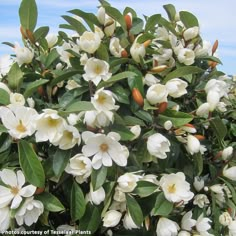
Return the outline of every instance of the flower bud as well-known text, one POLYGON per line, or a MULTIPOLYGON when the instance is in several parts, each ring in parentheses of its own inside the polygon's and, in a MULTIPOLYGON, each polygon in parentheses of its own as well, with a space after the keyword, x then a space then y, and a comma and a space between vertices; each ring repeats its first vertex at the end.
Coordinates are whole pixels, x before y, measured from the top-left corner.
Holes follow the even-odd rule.
POLYGON ((101 7, 98 9, 97 16, 97 18, 100 24, 104 25, 105 21, 105 8, 101 7))
POLYGON ((143 44, 146 49, 150 44, 152 41, 150 40, 146 40, 143 44))
POLYGON ((189 28, 184 31, 183 36, 185 40, 186 41, 190 40, 196 37, 199 33, 199 27, 195 26, 190 28, 189 28))
POLYGON ((140 62, 140 58, 143 58, 144 57, 146 53, 145 46, 143 44, 137 43, 138 36, 135 41, 133 43, 130 49, 131 57, 132 55, 133 60, 139 63, 140 62))
POLYGON ((167 90, 165 85, 157 84, 153 84, 155 85, 150 86, 147 91, 146 97, 149 103, 153 105, 157 104, 158 103, 167 102, 168 91, 167 90))
POLYGON ((199 116, 204 116, 209 113, 210 107, 209 103, 204 103, 200 105, 196 111, 196 115, 199 116))
POLYGON ((121 57, 123 58, 127 58, 128 56, 128 54, 126 50, 124 48, 121 53, 121 57))
POLYGON ((143 97, 138 89, 134 88, 132 91, 132 96, 135 102, 141 107, 144 105, 144 101, 143 97))
POLYGON ((123 222, 124 228, 129 230, 137 228, 139 228, 134 222, 132 218, 129 213, 130 212, 127 212, 124 217, 123 222))
POLYGON ((110 210, 106 212, 103 219, 103 226, 106 227, 114 227, 119 223, 122 216, 122 214, 118 211, 114 210, 110 210))
POLYGON ((207 101, 209 105, 210 111, 213 111, 216 107, 220 100, 220 94, 217 92, 213 90, 210 90, 207 95, 207 101))
POLYGON ((200 141, 205 140, 205 136, 197 134, 193 136, 195 137, 200 141))
POLYGON ((169 67, 166 65, 159 65, 161 66, 156 66, 151 69, 151 72, 154 73, 159 73, 163 71, 169 67))
POLYGON ((187 149, 192 156, 194 153, 198 153, 200 150, 200 143, 198 139, 192 135, 188 135, 187 138, 187 149))
POLYGON ((158 109, 158 113, 162 113, 165 112, 166 108, 167 110, 168 104, 167 102, 163 102, 159 104, 158 109))
POLYGON ((235 166, 228 168, 227 167, 229 166, 226 166, 223 170, 223 176, 231 180, 236 181, 236 166, 235 166))
POLYGON ((196 176, 194 179, 193 185, 194 187, 198 192, 204 188, 204 179, 199 177, 200 176, 196 176))
POLYGON ((134 137, 130 140, 134 140, 138 138, 141 132, 141 128, 140 125, 134 125, 136 126, 132 126, 130 129, 130 130, 134 135, 134 137))
POLYGON ((232 220, 232 218, 228 212, 224 212, 219 216, 219 220, 220 224, 222 224, 224 226, 229 226, 231 224, 232 220))
POLYGON ((173 125, 171 121, 169 120, 164 123, 164 127, 166 130, 170 130, 171 129, 173 125))
POLYGON ((128 14, 124 16, 125 22, 126 22, 126 26, 128 31, 131 29, 132 25, 132 17, 131 16, 133 15, 130 14, 128 14))
POLYGON ((27 39, 27 36, 23 27, 21 26, 20 25, 20 30, 21 34, 24 39, 27 39))
POLYGON ((231 158, 231 156, 233 152, 233 148, 234 147, 230 146, 226 148, 222 151, 222 159, 225 160, 227 160, 230 156, 231 158))
POLYGON ((213 45, 212 50, 212 55, 215 53, 218 47, 218 40, 216 40, 213 45))

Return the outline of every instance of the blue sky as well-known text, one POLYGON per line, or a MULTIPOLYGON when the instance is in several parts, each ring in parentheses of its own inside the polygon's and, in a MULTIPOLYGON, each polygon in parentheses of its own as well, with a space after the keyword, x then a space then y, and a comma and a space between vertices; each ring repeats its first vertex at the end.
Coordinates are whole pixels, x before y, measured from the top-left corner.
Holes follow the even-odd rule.
MULTIPOLYGON (((115 7, 122 10, 127 6, 132 7, 140 15, 150 15, 158 13, 163 13, 166 17, 166 15, 162 7, 164 4, 173 3, 178 11, 185 10, 189 11, 195 14, 199 20, 201 34, 204 39, 209 41, 213 44, 217 38, 219 41, 219 47, 218 54, 224 65, 217 68, 228 74, 236 75, 236 16, 235 12, 236 6, 236 1, 230 0, 217 0, 213 1, 199 0, 129 0, 110 0, 109 2, 115 7)), ((50 28, 50 32, 58 32, 58 25, 66 22, 59 16, 65 15, 68 10, 75 9, 77 8, 89 12, 96 13, 99 2, 95 0, 36 0, 38 7, 38 27, 48 25, 50 28)), ((21 42, 21 37, 19 29, 19 25, 18 9, 22 0, 0 0, 0 42, 8 41, 13 43, 17 41, 21 42)), ((0 44, 0 55, 7 54, 12 52, 8 46, 0 44)))

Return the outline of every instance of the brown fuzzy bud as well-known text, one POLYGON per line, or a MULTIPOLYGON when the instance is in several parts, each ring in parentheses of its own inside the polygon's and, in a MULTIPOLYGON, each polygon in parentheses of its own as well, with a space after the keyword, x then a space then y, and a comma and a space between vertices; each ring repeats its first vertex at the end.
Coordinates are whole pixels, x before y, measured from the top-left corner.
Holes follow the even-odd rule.
POLYGON ((151 69, 151 72, 154 73, 159 73, 163 71, 169 67, 166 65, 159 65, 161 66, 156 66, 151 69))
POLYGON ((132 91, 132 96, 135 102, 141 107, 144 105, 144 101, 143 97, 140 92, 137 88, 134 88, 132 91))
POLYGON ((39 188, 41 187, 38 187, 35 192, 34 194, 37 195, 42 193, 46 190, 45 189, 44 187, 39 188))
POLYGON ((121 53, 121 57, 123 58, 127 58, 128 56, 128 54, 126 50, 124 48, 121 53))
POLYGON ((192 128, 195 128, 195 126, 189 123, 187 124, 184 125, 184 126, 192 128))
POLYGON ((212 50, 212 55, 215 53, 218 47, 218 40, 216 40, 213 45, 212 50))
POLYGON ((35 42, 35 38, 32 32, 28 29, 26 29, 26 34, 32 44, 36 43, 35 42))
POLYGON ((132 25, 132 19, 130 15, 128 14, 124 16, 125 22, 126 22, 126 26, 128 31, 131 29, 132 25))
POLYGON ((149 46, 152 41, 153 40, 146 40, 143 44, 145 48, 149 46))
POLYGON ((163 102, 159 104, 158 107, 158 112, 159 114, 164 112, 167 108, 168 107, 168 103, 167 102, 163 102))
POLYGON ((27 39, 27 36, 23 27, 21 26, 20 25, 20 30, 21 34, 24 39, 27 39))
POLYGON ((205 136, 197 134, 193 136, 195 137, 200 141, 205 140, 205 136))

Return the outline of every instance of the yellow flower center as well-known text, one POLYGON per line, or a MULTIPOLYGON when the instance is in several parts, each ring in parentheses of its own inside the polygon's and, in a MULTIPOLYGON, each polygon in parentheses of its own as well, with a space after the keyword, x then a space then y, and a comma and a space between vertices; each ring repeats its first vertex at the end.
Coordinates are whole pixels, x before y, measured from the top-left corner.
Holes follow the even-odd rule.
POLYGON ((100 65, 96 65, 96 66, 94 70, 94 71, 97 75, 101 74, 102 70, 102 67, 100 65))
POLYGON ((27 130, 25 126, 23 125, 21 120, 20 119, 18 126, 17 124, 16 130, 23 133, 24 132, 27 130))
POLYGON ((105 143, 104 143, 100 145, 100 150, 103 152, 107 152, 108 148, 109 148, 107 144, 105 143))
POLYGON ((19 191, 18 187, 11 187, 11 192, 13 195, 17 195, 19 191))
POLYGON ((176 191, 176 189, 175 184, 171 184, 173 185, 169 185, 168 188, 168 192, 171 193, 175 193, 176 191))
POLYGON ((97 100, 99 102, 97 103, 103 104, 105 102, 106 98, 105 96, 100 95, 97 100))
POLYGON ((72 140, 73 138, 73 134, 71 132, 67 131, 66 130, 64 134, 66 138, 67 139, 72 140))
POLYGON ((48 122, 48 126, 53 127, 57 126, 59 122, 59 120, 57 119, 52 119, 50 116, 47 121, 48 122))

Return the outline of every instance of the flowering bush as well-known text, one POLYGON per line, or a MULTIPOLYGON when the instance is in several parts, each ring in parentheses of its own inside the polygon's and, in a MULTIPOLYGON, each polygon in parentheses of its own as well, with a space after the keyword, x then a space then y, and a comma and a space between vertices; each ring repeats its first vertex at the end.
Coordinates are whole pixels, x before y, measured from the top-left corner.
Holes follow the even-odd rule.
POLYGON ((71 230, 75 233, 97 235, 156 235, 160 236, 217 235, 236 235, 236 166, 234 148, 236 144, 233 140, 236 136, 235 81, 216 68, 221 62, 216 53, 218 45, 218 40, 212 45, 201 38, 197 18, 189 12, 185 11, 176 12, 175 7, 169 4, 164 6, 168 16, 168 20, 159 14, 139 18, 134 10, 127 7, 122 13, 105 1, 101 0, 97 15, 76 9, 70 11, 71 15, 62 16, 68 24, 59 25, 63 29, 72 30, 72 34, 61 31, 57 34, 49 34, 49 27, 45 26, 35 29, 37 18, 37 8, 35 0, 22 0, 19 11, 23 46, 4 43, 13 47, 14 55, 6 55, 0 58, 0 122, 0 230, 71 230))

